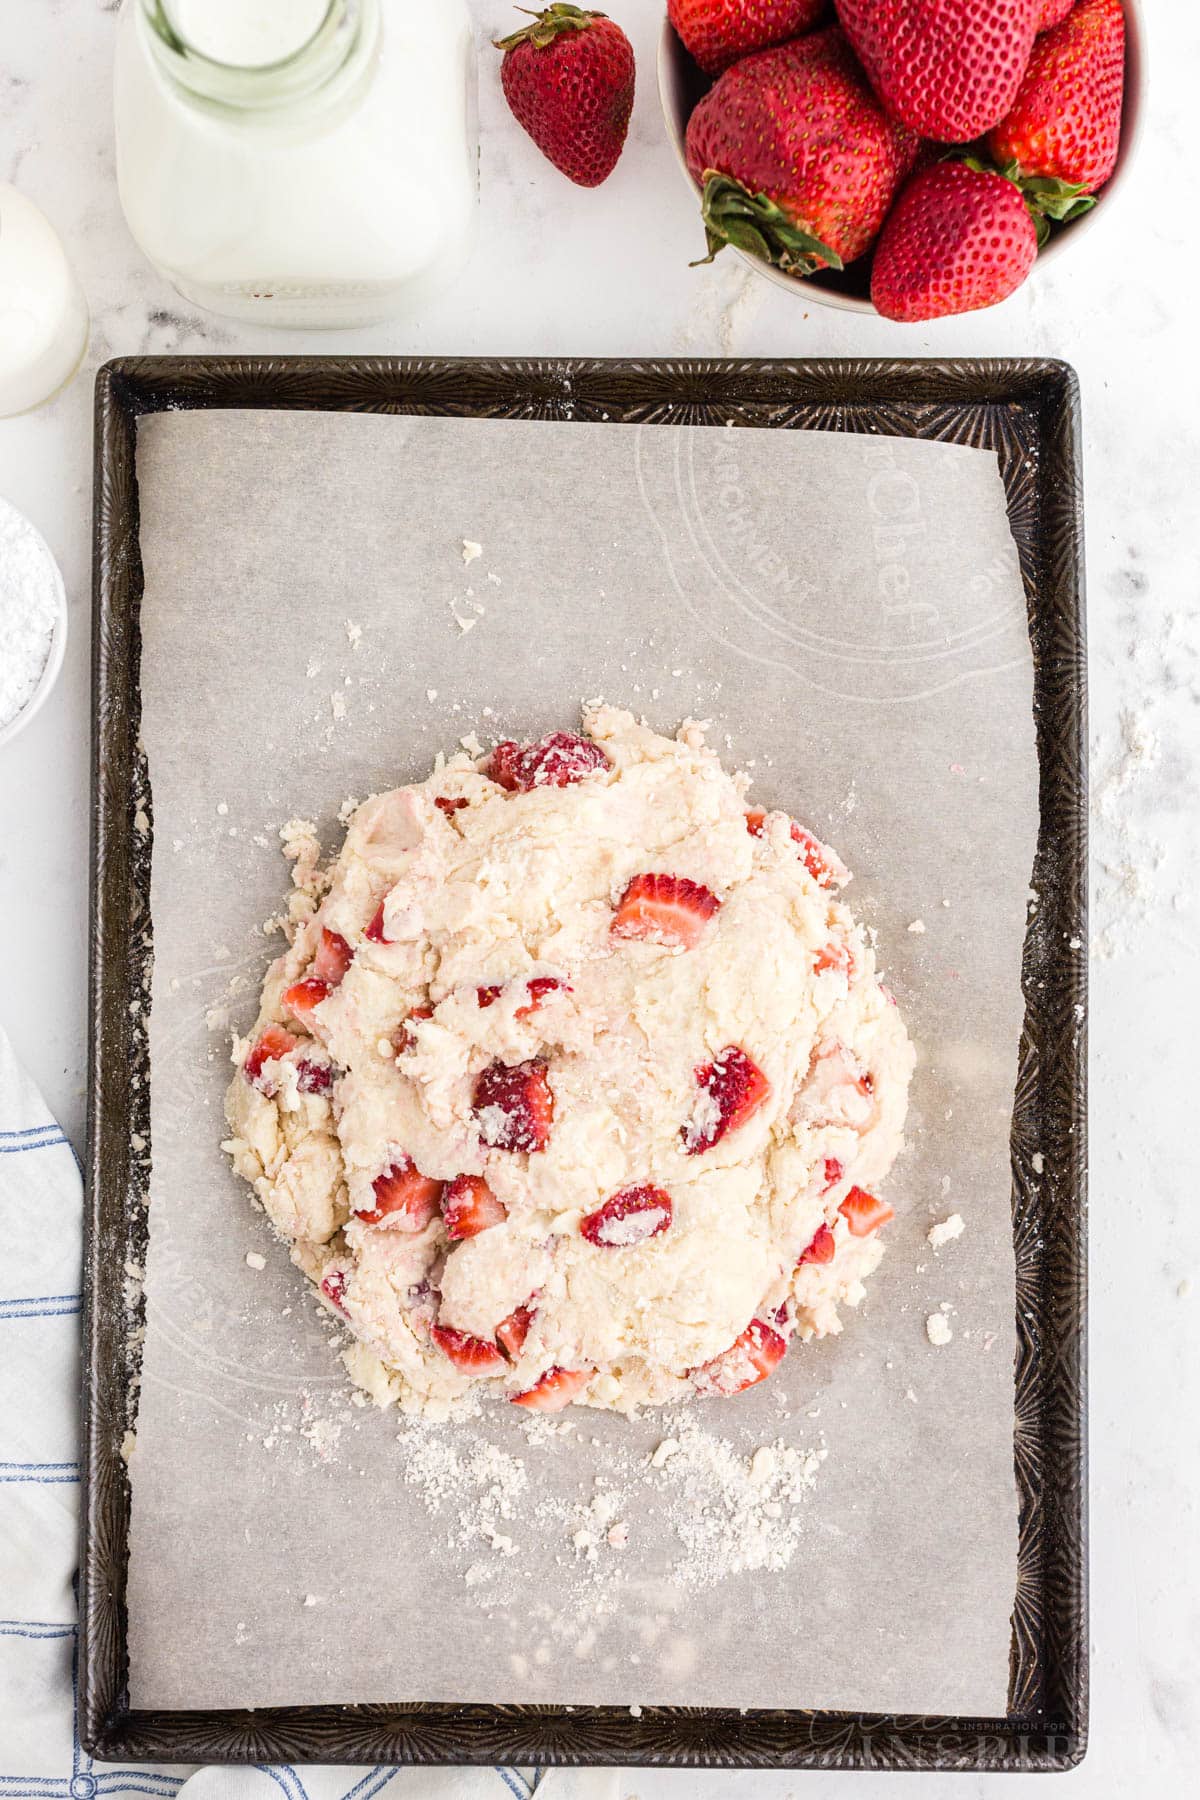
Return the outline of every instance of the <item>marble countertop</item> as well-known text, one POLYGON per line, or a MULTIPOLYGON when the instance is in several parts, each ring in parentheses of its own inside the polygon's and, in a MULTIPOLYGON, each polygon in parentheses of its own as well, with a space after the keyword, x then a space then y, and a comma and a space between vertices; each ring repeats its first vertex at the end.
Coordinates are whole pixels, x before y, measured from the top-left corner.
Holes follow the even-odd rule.
MULTIPOLYGON (((0 491, 35 521, 60 559, 71 600, 71 636, 63 677, 40 717, 0 757, 0 1020, 77 1144, 84 1116, 88 793, 91 372, 111 355, 221 351, 754 356, 1054 355, 1074 363, 1083 389, 1090 601, 1093 814, 1091 1344, 1093 1736, 1086 1764, 1062 1781, 1081 1798, 1125 1795, 1139 1778, 1181 1796, 1200 1767, 1200 1437, 1200 1173, 1192 1135, 1200 958, 1193 884, 1200 857, 1200 614, 1194 534, 1200 461, 1192 285, 1200 264, 1187 236, 1184 158, 1192 140, 1200 25, 1190 7, 1152 5, 1149 127, 1138 171, 1113 213, 999 310, 907 329, 794 300, 726 257, 692 270, 699 230, 662 131, 653 74, 659 0, 613 0, 638 52, 640 85, 628 149, 613 178, 595 193, 574 189, 543 162, 506 115, 486 48, 481 79, 482 237, 467 277, 418 324, 338 335, 257 333, 193 311, 152 272, 128 236, 115 194, 109 89, 116 0, 10 0, 0 11, 0 173, 40 203, 62 233, 89 296, 94 323, 85 373, 46 410, 0 425, 0 491)), ((902 1778, 629 1772, 622 1800, 763 1800, 879 1792, 902 1778)), ((502 0, 472 0, 481 33, 491 36, 512 17, 502 0)), ((984 1792, 982 1778, 940 1778, 946 1800, 984 1792)))

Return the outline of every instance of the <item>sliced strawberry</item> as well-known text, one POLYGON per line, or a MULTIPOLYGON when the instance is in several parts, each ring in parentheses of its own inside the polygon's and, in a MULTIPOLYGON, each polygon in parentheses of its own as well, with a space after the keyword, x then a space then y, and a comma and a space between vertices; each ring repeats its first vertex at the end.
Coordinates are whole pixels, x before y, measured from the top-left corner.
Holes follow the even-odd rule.
POLYGON ((822 1223, 810 1243, 800 1256, 798 1266, 810 1263, 827 1264, 833 1260, 835 1252, 835 1242, 833 1232, 827 1224, 822 1223))
POLYGON ((644 940, 673 948, 691 949, 699 942, 709 921, 719 909, 721 903, 707 888, 686 878, 664 874, 647 873, 635 877, 628 885, 618 905, 611 927, 611 934, 616 938, 644 940))
POLYGON ((415 1034, 411 1028, 414 1021, 426 1020, 433 1016, 433 1009, 428 1007, 414 1008, 396 1033, 393 1040, 396 1055, 402 1055, 414 1049, 416 1041, 415 1034))
POLYGON ((514 1015, 516 1021, 523 1021, 539 1010, 543 1001, 550 993, 560 990, 571 991, 567 985, 557 978, 543 976, 530 978, 527 983, 529 999, 527 1003, 517 1008, 514 1015))
POLYGON ((353 952, 348 941, 340 934, 323 927, 320 945, 313 963, 313 975, 331 990, 339 985, 353 961, 353 952))
POLYGON ((844 1178, 845 1170, 843 1163, 838 1158, 828 1157, 824 1159, 824 1187, 823 1192, 828 1192, 844 1178))
POLYGON ((328 1092, 332 1086, 333 1070, 328 1064, 319 1063, 308 1058, 297 1059, 297 1087, 299 1092, 314 1095, 328 1092))
POLYGON ((771 1374, 786 1352, 787 1340, 761 1319, 755 1317, 737 1340, 723 1353, 694 1372, 692 1378, 697 1391, 703 1395, 731 1397, 757 1384, 771 1374))
POLYGON ((856 1186, 851 1188, 840 1204, 839 1211, 846 1220, 850 1233, 856 1236, 866 1237, 895 1217, 892 1206, 856 1186))
POLYGON ((364 1223, 374 1225, 389 1217, 398 1229, 413 1232, 422 1231, 438 1210, 442 1184, 421 1174, 406 1155, 395 1162, 373 1181, 373 1187, 376 1205, 371 1211, 357 1211, 355 1216, 364 1223))
POLYGON ((319 1284, 321 1292, 339 1312, 345 1312, 344 1299, 347 1282, 345 1271, 336 1268, 329 1271, 319 1284))
POLYGON ((850 978, 853 966, 852 954, 848 945, 831 940, 814 957, 814 973, 830 971, 839 972, 850 978))
POLYGON ((569 1370, 555 1365, 545 1372, 531 1388, 510 1397, 512 1403, 534 1410, 557 1411, 566 1407, 591 1379, 594 1370, 569 1370))
POLYGON ((262 1072, 266 1062, 283 1058, 296 1046, 297 1039, 279 1025, 267 1026, 248 1054, 243 1064, 243 1074, 250 1083, 266 1093, 275 1092, 274 1085, 263 1081, 262 1072))
POLYGON ((544 1150, 554 1115, 554 1100, 544 1062, 533 1060, 510 1066, 496 1061, 477 1076, 474 1093, 474 1109, 483 1142, 492 1148, 529 1153, 544 1150))
POLYGON ((384 902, 381 901, 364 933, 364 938, 368 941, 374 943, 387 943, 392 941, 385 936, 384 925, 384 902))
POLYGON ((696 1155, 708 1150, 730 1132, 744 1125, 769 1096, 771 1084, 743 1048, 732 1045, 725 1048, 714 1061, 696 1070, 696 1080, 701 1092, 701 1099, 693 1116, 680 1130, 687 1154, 696 1155))
POLYGON ((536 1310, 530 1302, 515 1309, 496 1329, 496 1340, 510 1360, 515 1361, 519 1356, 530 1331, 536 1310))
POLYGON ((495 1345, 452 1328, 435 1324, 431 1328, 431 1338, 448 1358, 459 1368, 470 1373, 480 1373, 506 1367, 505 1358, 495 1345))
POLYGON ((485 986, 479 986, 476 991, 477 1004, 482 1009, 490 1008, 498 999, 503 991, 503 984, 492 984, 485 986))
POLYGON ((561 787, 573 784, 610 766, 608 755, 592 740, 573 734, 557 732, 532 743, 521 745, 508 741, 499 744, 491 756, 485 772, 499 785, 509 791, 527 792, 539 787, 561 787))
POLYGON ((444 796, 435 796, 434 805, 445 814, 451 816, 458 811, 467 807, 470 803, 466 797, 457 797, 451 798, 444 796))
POLYGON ((282 1004, 297 1018, 306 1024, 311 1014, 328 996, 330 989, 326 982, 315 977, 308 977, 289 987, 282 996, 282 1004))
POLYGON ((614 1195, 580 1222, 580 1233, 589 1242, 599 1247, 633 1247, 671 1228, 673 1213, 672 1199, 664 1190, 649 1185, 624 1190, 614 1195))
POLYGON ((507 1216, 507 1209, 495 1195, 486 1181, 480 1177, 460 1175, 445 1189, 441 1204, 448 1235, 453 1240, 467 1239, 503 1222, 507 1216))
MULTIPOLYGON (((836 886, 838 877, 827 861, 823 847, 815 837, 795 822, 790 821, 790 834, 810 875, 821 886, 836 886)), ((754 836, 763 836, 767 814, 761 810, 753 810, 746 813, 747 830, 754 836)))

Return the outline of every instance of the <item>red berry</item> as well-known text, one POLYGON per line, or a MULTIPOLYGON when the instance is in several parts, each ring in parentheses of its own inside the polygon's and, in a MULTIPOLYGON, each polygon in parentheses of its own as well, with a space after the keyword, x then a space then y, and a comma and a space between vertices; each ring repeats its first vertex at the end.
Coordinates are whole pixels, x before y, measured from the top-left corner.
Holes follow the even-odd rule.
POLYGON ((353 961, 353 952, 347 940, 342 935, 327 929, 322 930, 321 940, 313 965, 313 975, 330 989, 339 985, 353 961))
POLYGON ((336 1268, 329 1271, 320 1282, 320 1291, 338 1311, 345 1313, 344 1298, 348 1278, 344 1270, 336 1268))
POLYGON ((648 1185, 624 1190, 614 1195, 580 1222, 580 1233, 588 1242, 600 1247, 632 1247, 668 1230, 672 1224, 673 1208, 671 1197, 663 1190, 648 1185))
POLYGON ((313 1012, 328 996, 330 989, 326 982, 314 977, 308 977, 289 987, 282 996, 282 1003, 286 1009, 307 1025, 313 1012))
POLYGON ((571 785, 610 766, 607 754, 592 740, 571 734, 558 732, 525 746, 509 741, 498 744, 490 759, 485 773, 507 791, 528 792, 540 787, 562 787, 571 785))
POLYGON ((566 1407, 591 1379, 594 1369, 570 1370, 556 1366, 545 1372, 529 1390, 510 1396, 512 1403, 532 1410, 557 1411, 566 1407))
POLYGON ((452 816, 456 812, 469 806, 469 800, 465 797, 457 797, 451 798, 443 796, 436 796, 434 803, 436 807, 448 816, 452 816))
POLYGON ((332 1086, 333 1074, 332 1068, 327 1064, 316 1062, 308 1058, 302 1058, 297 1061, 297 1088, 301 1093, 312 1094, 320 1094, 328 1092, 332 1086))
MULTIPOLYGON (((1121 0, 1082 0, 1060 22, 1038 39, 1011 107, 988 137, 988 150, 1001 165, 1018 164, 1020 176, 1056 180, 1094 193, 1110 178, 1118 158, 1123 103, 1125 28, 1121 0)), ((1070 196, 1062 197, 1067 208, 1050 211, 1050 217, 1071 216, 1070 196)))
POLYGON ((510 1360, 515 1361, 519 1356, 530 1331, 536 1313, 531 1299, 530 1303, 518 1307, 496 1329, 496 1340, 510 1360))
POLYGON ((595 187, 605 180, 615 166, 625 141, 634 99, 635 69, 633 50, 623 30, 602 14, 559 2, 543 9, 531 24, 497 43, 505 53, 500 73, 503 89, 514 116, 549 160, 579 186, 595 187))
POLYGON ((475 1078, 474 1109, 483 1142, 491 1148, 529 1153, 545 1150, 554 1113, 554 1100, 544 1063, 536 1060, 515 1065, 494 1062, 475 1078))
POLYGON ((747 54, 791 39, 810 29, 824 12, 826 0, 668 0, 668 15, 678 36, 701 69, 710 74, 717 74, 747 54))
POLYGON ((372 1185, 376 1204, 372 1210, 355 1212, 363 1224, 375 1225, 388 1218, 393 1226, 408 1232, 422 1231, 437 1212, 442 1184, 421 1174, 409 1158, 403 1156, 375 1179, 372 1185))
POLYGON ((427 1020, 433 1016, 433 1008, 421 1007, 412 1010, 396 1033, 393 1041, 396 1054, 401 1055, 410 1051, 415 1047, 416 1039, 412 1027, 413 1022, 427 1020))
POLYGON ((611 930, 613 937, 646 941, 672 948, 691 949, 699 942, 709 921, 720 908, 720 903, 707 887, 686 878, 664 874, 640 874, 629 883, 617 907, 611 930))
MULTIPOLYGON (((827 853, 817 839, 795 822, 790 821, 790 834, 810 875, 820 886, 829 887, 838 885, 838 877, 827 860, 827 853)), ((753 836, 763 836, 765 826, 766 814, 759 809, 746 813, 747 828, 753 836)))
POLYGON ((507 1210, 482 1177, 459 1175, 446 1189, 442 1197, 442 1210, 448 1236, 454 1240, 467 1239, 503 1222, 507 1216, 507 1210))
POLYGON ((833 1260, 835 1252, 835 1242, 833 1232, 827 1224, 823 1223, 818 1229, 810 1243, 800 1256, 798 1266, 810 1263, 827 1264, 833 1260))
POLYGON ((859 1187, 852 1187, 840 1204, 839 1211, 846 1221, 851 1234, 861 1237, 868 1236, 895 1217, 894 1208, 859 1187))
POLYGON ((824 1159, 824 1192, 827 1192, 839 1184, 844 1177, 845 1171, 843 1163, 839 1159, 828 1157, 824 1159))
POLYGON ((480 1373, 503 1368, 506 1360, 495 1345, 452 1328, 434 1324, 431 1328, 431 1338, 448 1358, 459 1368, 470 1373, 480 1373))
POLYGON ((248 1081, 265 1093, 275 1093, 274 1083, 264 1082, 263 1069, 266 1062, 283 1059, 296 1045, 297 1039, 280 1026, 272 1025, 266 1027, 248 1054, 243 1064, 243 1074, 248 1081))
POLYGON ((787 1340, 761 1319, 755 1317, 737 1340, 723 1353, 693 1373, 692 1381, 701 1395, 731 1397, 757 1384, 770 1375, 786 1352, 787 1340))
POLYGON ((367 941, 374 943, 387 943, 391 941, 386 937, 384 927, 384 902, 381 901, 369 924, 365 929, 364 936, 367 941))
POLYGON ((744 1125, 769 1096, 770 1085, 766 1077, 744 1050, 738 1046, 727 1046, 713 1062, 696 1069, 696 1079, 702 1098, 692 1119, 680 1129, 687 1154, 696 1155, 708 1150, 730 1132, 744 1125))
POLYGON ((880 315, 901 322, 921 321, 988 307, 1005 299, 1025 280, 1037 256, 1037 229, 1019 188, 1006 177, 959 162, 941 162, 914 177, 905 187, 883 229, 873 262, 871 295, 880 315))
POLYGON ((1002 118, 1012 104, 1034 44, 1043 0, 897 0, 836 0, 839 19, 878 96, 890 113, 922 137, 949 143, 965 143, 981 135, 1002 118))

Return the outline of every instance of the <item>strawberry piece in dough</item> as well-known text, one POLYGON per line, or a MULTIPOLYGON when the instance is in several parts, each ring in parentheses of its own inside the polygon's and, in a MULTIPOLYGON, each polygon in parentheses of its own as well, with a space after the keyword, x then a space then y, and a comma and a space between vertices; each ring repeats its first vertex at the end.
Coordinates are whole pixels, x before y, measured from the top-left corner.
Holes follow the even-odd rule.
POLYGON ((833 1260, 835 1253, 835 1241, 833 1233, 828 1224, 823 1223, 818 1229, 810 1243, 800 1256, 797 1267, 808 1263, 827 1264, 833 1260))
POLYGON ((452 1328, 434 1324, 431 1328, 431 1336, 434 1342, 457 1367, 471 1374, 493 1372, 507 1367, 506 1360, 495 1345, 452 1328))
POLYGON ((636 876, 627 886, 617 907, 611 930, 612 937, 646 941, 667 947, 686 950, 696 947, 721 903, 706 887, 686 878, 664 874, 647 873, 636 876))
POLYGON ((436 796, 434 803, 437 808, 448 816, 452 816, 456 812, 469 806, 470 802, 466 797, 449 798, 445 796, 436 796))
POLYGON ((325 1274, 319 1285, 321 1294, 340 1312, 345 1313, 344 1298, 347 1282, 346 1272, 338 1267, 325 1274))
POLYGON ((341 983, 353 960, 353 951, 345 938, 340 934, 324 928, 313 965, 313 976, 331 990, 341 983))
POLYGON ((474 1110, 483 1143, 491 1148, 532 1154, 545 1149, 554 1115, 554 1100, 544 1063, 535 1060, 516 1065, 494 1062, 476 1077, 474 1092, 474 1110))
POLYGON ((692 1118, 680 1129, 685 1148, 689 1155, 701 1154, 711 1148, 731 1131, 745 1124, 770 1095, 770 1084, 765 1076, 741 1046, 727 1046, 714 1061, 697 1069, 696 1079, 701 1092, 701 1100, 692 1118))
POLYGON ((846 1221, 850 1232, 855 1236, 866 1237, 895 1217, 894 1209, 888 1204, 858 1187, 852 1187, 840 1204, 839 1211, 846 1221))
POLYGON ((608 756, 600 746, 590 739, 558 731, 534 743, 522 745, 507 741, 498 745, 490 758, 485 772, 500 786, 511 792, 528 792, 541 787, 565 787, 610 768, 608 756))
POLYGON ((672 1223, 673 1207, 670 1195, 660 1188, 644 1186, 624 1190, 614 1195, 580 1222, 580 1234, 589 1242, 601 1248, 634 1247, 668 1230, 672 1223))
MULTIPOLYGON (((839 874, 831 865, 831 860, 819 840, 793 820, 790 824, 790 835, 809 874, 821 887, 833 887, 839 885, 839 874)), ((760 810, 753 810, 746 813, 747 830, 754 836, 763 837, 765 829, 766 813, 760 810)), ((840 876, 846 876, 843 869, 840 876)))
POLYGON ((755 1318, 729 1349, 693 1373, 692 1380, 701 1395, 731 1397, 759 1383, 771 1374, 786 1352, 787 1340, 761 1319, 755 1318))
POLYGON ((408 1053, 415 1047, 416 1037, 412 1027, 413 1023, 430 1019, 433 1015, 433 1008, 421 1007, 412 1010, 396 1033, 393 1042, 397 1056, 408 1053))
POLYGON ((591 1380, 594 1369, 572 1370, 555 1366, 545 1372, 529 1390, 510 1396, 512 1403, 532 1410, 545 1411, 558 1411, 566 1407, 591 1380))
POLYGON ((504 1222, 507 1217, 507 1209, 482 1177, 459 1175, 444 1191, 441 1203, 448 1236, 453 1240, 465 1240, 504 1222))
POLYGON ((384 903, 382 900, 364 932, 365 940, 372 943, 388 943, 392 941, 386 937, 384 926, 384 903))
POLYGON ((248 1054, 242 1066, 242 1071, 247 1081, 264 1092, 275 1092, 274 1085, 264 1086, 262 1072, 266 1062, 283 1059, 296 1045, 298 1040, 280 1026, 273 1025, 266 1027, 248 1054))
POLYGON ((387 1219, 392 1227, 409 1232, 418 1232, 424 1229, 437 1211, 443 1183, 422 1175, 408 1157, 402 1157, 390 1165, 372 1184, 376 1205, 370 1211, 358 1211, 354 1214, 363 1224, 376 1225, 387 1219))
POLYGON ((498 1343, 510 1360, 515 1361, 519 1356, 530 1331, 536 1313, 532 1301, 515 1309, 496 1329, 495 1336, 498 1343))
POLYGON ((282 1005, 298 1019, 308 1025, 315 1009, 328 997, 330 989, 326 981, 310 976, 290 986, 282 995, 282 1005))

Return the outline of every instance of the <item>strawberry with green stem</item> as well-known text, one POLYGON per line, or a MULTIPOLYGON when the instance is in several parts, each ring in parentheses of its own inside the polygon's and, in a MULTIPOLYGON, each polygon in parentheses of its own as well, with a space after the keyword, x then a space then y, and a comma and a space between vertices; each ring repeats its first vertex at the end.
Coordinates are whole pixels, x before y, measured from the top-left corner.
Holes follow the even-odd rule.
MULTIPOLYGON (((1073 189, 1076 194, 1093 194, 1111 177, 1118 156, 1123 103, 1125 27, 1121 0, 1083 0, 1058 24, 1038 38, 1012 107, 989 134, 987 147, 998 165, 1014 167, 1024 190, 1042 201, 1047 182, 1073 189)), ((1053 211, 1043 205, 1051 218, 1073 217, 1083 206, 1071 212, 1053 211)))
POLYGON ((603 182, 614 169, 625 143, 635 93, 635 65, 632 47, 624 32, 606 15, 557 0, 539 12, 528 13, 534 22, 495 43, 505 53, 500 73, 503 90, 514 116, 549 160, 576 184, 591 188, 603 182))

